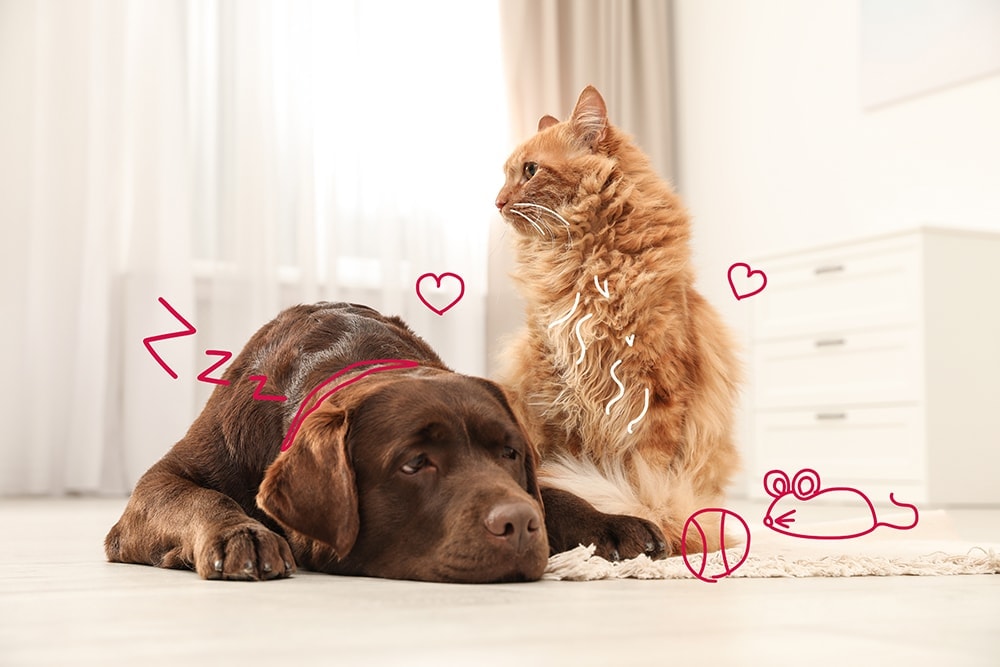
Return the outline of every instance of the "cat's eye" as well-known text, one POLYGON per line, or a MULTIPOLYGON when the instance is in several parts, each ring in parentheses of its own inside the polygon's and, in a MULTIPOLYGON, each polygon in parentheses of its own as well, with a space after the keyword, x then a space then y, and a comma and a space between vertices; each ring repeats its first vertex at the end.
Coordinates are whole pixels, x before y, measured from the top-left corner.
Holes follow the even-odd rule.
POLYGON ((402 466, 401 471, 407 475, 411 475, 416 473, 427 466, 429 462, 427 456, 424 454, 420 454, 409 461, 402 466))
POLYGON ((523 167, 523 171, 525 178, 530 179, 537 173, 539 166, 537 163, 531 162, 526 162, 523 167))

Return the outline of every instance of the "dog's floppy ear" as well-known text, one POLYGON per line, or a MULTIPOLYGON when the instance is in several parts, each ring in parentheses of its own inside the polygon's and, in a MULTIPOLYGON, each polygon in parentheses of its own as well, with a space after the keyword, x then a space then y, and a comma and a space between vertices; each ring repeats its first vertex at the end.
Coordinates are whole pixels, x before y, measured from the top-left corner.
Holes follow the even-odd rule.
POLYGON ((306 419, 292 445, 269 466, 256 498, 258 506, 286 529, 297 532, 330 545, 340 559, 344 559, 354 546, 359 530, 358 495, 354 472, 345 441, 348 425, 347 412, 326 403, 306 419))
POLYGON ((526 490, 537 500, 540 506, 544 507, 537 479, 538 459, 537 449, 522 421, 511 407, 511 403, 505 390, 498 384, 482 378, 475 378, 501 403, 505 410, 518 427, 527 445, 527 449, 525 453, 525 464, 528 481, 526 490))

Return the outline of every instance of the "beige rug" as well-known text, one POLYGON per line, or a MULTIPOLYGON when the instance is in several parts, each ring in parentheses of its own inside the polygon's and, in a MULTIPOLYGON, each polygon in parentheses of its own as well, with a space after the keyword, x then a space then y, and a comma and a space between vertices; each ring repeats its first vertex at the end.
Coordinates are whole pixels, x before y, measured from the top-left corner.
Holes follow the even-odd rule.
MULTIPOLYGON (((746 517, 751 527, 750 549, 746 560, 729 575, 736 578, 884 576, 913 575, 1000 574, 1000 544, 992 543, 977 544, 958 540, 945 511, 921 512, 919 524, 911 530, 903 531, 880 527, 868 535, 847 540, 820 540, 796 538, 779 534, 762 526, 759 520, 746 517)), ((576 549, 550 557, 544 579, 589 581, 590 580, 626 578, 647 579, 695 579, 694 575, 680 556, 654 561, 643 556, 620 562, 611 562, 593 555, 594 547, 580 546, 576 549)), ((702 577, 711 580, 711 574, 731 569, 744 556, 744 547, 709 554, 702 577)), ((826 528, 843 528, 843 534, 851 534, 852 521, 824 523, 826 528)), ((902 514, 895 516, 887 514, 883 521, 905 523, 912 515, 902 514)), ((701 570, 701 554, 689 555, 688 561, 695 570, 701 570)))

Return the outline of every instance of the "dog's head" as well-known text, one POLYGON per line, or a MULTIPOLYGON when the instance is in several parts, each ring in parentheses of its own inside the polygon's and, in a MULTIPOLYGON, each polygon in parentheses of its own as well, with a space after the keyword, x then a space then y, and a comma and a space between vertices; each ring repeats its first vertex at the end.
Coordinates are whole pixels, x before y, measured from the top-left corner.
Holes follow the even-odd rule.
POLYGON ((388 374, 370 378, 340 392, 309 414, 292 444, 269 466, 257 497, 257 505, 284 527, 295 552, 307 567, 333 573, 448 582, 494 582, 538 579, 544 570, 549 552, 545 531, 543 511, 536 479, 536 454, 499 387, 487 380, 425 369, 404 375, 388 374))

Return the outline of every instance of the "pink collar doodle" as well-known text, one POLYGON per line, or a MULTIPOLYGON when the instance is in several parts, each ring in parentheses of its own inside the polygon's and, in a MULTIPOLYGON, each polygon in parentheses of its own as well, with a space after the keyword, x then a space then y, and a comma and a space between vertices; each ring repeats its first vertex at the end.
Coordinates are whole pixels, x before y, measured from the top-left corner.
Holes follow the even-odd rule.
POLYGON ((378 359, 376 360, 365 360, 353 363, 335 373, 313 389, 301 403, 282 443, 280 451, 284 452, 291 446, 300 427, 307 417, 324 403, 328 398, 341 389, 377 372, 402 369, 415 368, 420 365, 415 361, 399 359, 378 359), (351 371, 364 366, 373 366, 366 370, 338 384, 324 393, 316 400, 312 401, 313 397, 324 388, 351 371), (312 402, 311 407, 305 407, 312 402))

